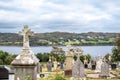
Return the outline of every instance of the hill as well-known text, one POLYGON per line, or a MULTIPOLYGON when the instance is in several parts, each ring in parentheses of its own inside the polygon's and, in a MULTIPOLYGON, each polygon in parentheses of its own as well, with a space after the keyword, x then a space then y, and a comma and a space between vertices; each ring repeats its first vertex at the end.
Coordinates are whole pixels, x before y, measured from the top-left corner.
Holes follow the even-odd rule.
MULTIPOLYGON (((38 46, 45 45, 43 46, 52 45, 65 45, 69 44, 76 45, 113 45, 116 38, 117 38, 118 34, 119 33, 108 33, 96 32, 80 33, 76 33, 60 32, 53 32, 49 33, 35 33, 35 35, 34 36, 30 38, 30 42, 31 44, 29 45, 36 46, 40 45, 38 46)), ((22 45, 22 36, 20 36, 16 33, 0 33, 0 45, 22 45)))

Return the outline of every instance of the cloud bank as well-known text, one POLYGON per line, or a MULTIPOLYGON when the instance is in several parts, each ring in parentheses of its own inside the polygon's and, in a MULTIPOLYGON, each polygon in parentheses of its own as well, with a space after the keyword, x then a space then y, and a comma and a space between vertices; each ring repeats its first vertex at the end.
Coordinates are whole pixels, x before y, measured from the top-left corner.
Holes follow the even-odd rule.
POLYGON ((94 31, 95 32, 120 32, 120 4, 119 6, 120 2, 119 0, 0 0, 0 32, 17 32, 22 29, 22 28, 24 25, 28 25, 33 31, 42 33, 43 32, 51 32, 55 31, 68 32, 75 32, 77 33, 94 31))

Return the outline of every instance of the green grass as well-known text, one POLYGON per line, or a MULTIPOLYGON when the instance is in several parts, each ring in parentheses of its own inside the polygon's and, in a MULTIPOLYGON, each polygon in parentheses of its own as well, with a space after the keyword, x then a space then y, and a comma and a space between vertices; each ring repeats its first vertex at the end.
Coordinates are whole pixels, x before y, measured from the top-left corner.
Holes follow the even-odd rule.
POLYGON ((111 79, 95 79, 87 78, 87 80, 120 80, 120 79, 115 79, 117 78, 111 79))

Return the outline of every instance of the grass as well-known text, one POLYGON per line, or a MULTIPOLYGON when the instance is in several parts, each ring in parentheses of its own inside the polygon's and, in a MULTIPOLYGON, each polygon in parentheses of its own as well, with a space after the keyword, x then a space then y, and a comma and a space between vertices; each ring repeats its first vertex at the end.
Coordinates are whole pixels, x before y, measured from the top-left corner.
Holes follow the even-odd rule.
POLYGON ((109 72, 116 76, 120 78, 120 71, 116 70, 112 70, 109 72))
POLYGON ((114 79, 116 78, 110 79, 95 79, 87 78, 87 80, 120 80, 120 79, 114 79))
MULTIPOLYGON (((44 67, 43 72, 46 76, 47 77, 36 79, 39 80, 55 80, 55 78, 58 74, 64 78, 66 79, 64 80, 79 80, 77 79, 72 79, 69 77, 64 76, 64 71, 59 70, 59 69, 55 71, 49 72, 47 72, 47 71, 44 67)), ((87 77, 86 80, 120 80, 118 77, 111 79, 101 78, 100 79, 96 78, 98 79, 87 77)), ((109 71, 113 74, 118 75, 116 76, 120 76, 120 71, 114 70, 109 71)), ((85 70, 86 74, 93 74, 94 72, 94 70, 85 70)))

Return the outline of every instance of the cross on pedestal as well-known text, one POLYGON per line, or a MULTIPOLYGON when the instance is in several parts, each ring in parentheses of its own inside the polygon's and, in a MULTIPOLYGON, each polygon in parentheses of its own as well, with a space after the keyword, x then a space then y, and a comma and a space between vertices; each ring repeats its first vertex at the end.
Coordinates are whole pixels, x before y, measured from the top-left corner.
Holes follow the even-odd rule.
POLYGON ((75 56, 76 54, 77 58, 78 60, 79 58, 82 54, 83 52, 80 48, 76 47, 75 49, 74 47, 74 51, 73 49, 75 56))
POLYGON ((23 36, 23 49, 29 49, 29 37, 33 35, 33 32, 29 29, 27 25, 25 25, 23 29, 21 29, 23 30, 18 33, 23 36))

